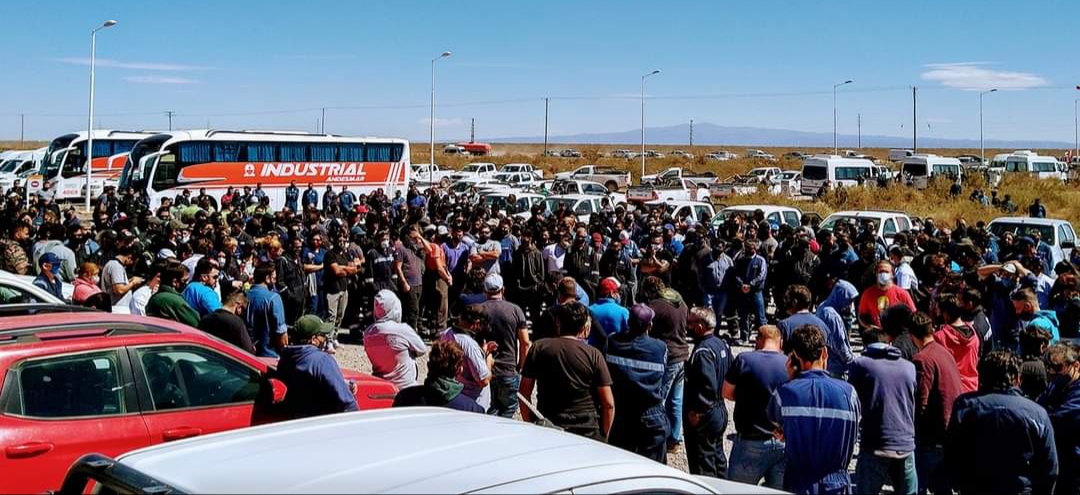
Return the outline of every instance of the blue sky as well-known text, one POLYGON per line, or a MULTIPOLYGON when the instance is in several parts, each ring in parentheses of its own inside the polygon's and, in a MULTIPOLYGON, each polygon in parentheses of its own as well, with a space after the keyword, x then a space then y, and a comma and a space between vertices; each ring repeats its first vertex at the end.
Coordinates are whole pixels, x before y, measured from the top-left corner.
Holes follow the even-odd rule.
POLYGON ((327 132, 426 139, 431 59, 446 49, 455 54, 438 63, 437 139, 467 138, 469 118, 476 118, 478 138, 543 135, 543 96, 551 96, 551 135, 636 129, 639 125, 640 75, 656 67, 664 72, 649 79, 649 127, 694 122, 814 131, 832 131, 832 84, 854 78, 838 95, 839 132, 855 134, 857 113, 862 113, 863 134, 910 135, 911 85, 920 86, 919 135, 948 138, 978 138, 978 88, 1001 87, 984 101, 986 138, 1073 140, 1073 99, 1080 97, 1071 22, 1080 12, 1080 3, 1065 1, 858 2, 853 0, 720 2, 554 1, 541 2, 459 1, 176 1, 172 2, 7 0, 0 3, 0 17, 8 20, 0 34, 0 139, 19 137, 19 113, 26 113, 27 138, 43 139, 86 126, 89 30, 107 18, 120 24, 98 34, 97 119, 105 128, 166 128, 165 110, 175 110, 174 127, 315 129, 320 107, 327 107, 327 132))

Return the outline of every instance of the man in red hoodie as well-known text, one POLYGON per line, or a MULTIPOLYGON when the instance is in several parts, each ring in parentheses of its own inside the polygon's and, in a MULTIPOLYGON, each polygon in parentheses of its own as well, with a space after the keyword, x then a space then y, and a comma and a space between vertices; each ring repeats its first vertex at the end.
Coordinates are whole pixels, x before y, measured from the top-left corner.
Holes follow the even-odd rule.
POLYGON ((949 350, 936 341, 933 320, 926 314, 920 312, 913 316, 909 330, 912 342, 920 349, 912 358, 916 372, 915 417, 916 469, 919 493, 926 493, 927 487, 934 493, 950 493, 948 479, 943 469, 945 434, 954 401, 962 392, 961 378, 953 357, 949 350))
POLYGON ((946 348, 954 358, 960 375, 963 393, 972 392, 978 390, 979 379, 978 375, 979 353, 980 342, 972 326, 962 320, 962 311, 957 297, 952 294, 940 295, 938 302, 938 308, 945 323, 934 335, 934 339, 946 348))

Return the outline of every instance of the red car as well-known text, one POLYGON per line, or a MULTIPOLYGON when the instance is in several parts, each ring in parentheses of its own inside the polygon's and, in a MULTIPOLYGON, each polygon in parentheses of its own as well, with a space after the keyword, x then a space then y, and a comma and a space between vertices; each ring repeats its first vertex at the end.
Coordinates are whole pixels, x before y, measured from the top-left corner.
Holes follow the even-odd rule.
MULTIPOLYGON (((58 313, 0 318, 0 446, 3 450, 0 466, 0 493, 27 493, 58 489, 68 468, 82 455, 96 451, 112 457, 149 445, 270 422, 276 419, 264 404, 281 401, 284 385, 266 375, 273 365, 223 341, 186 326, 161 319, 102 313, 58 313)), ((390 382, 344 369, 345 378, 357 382, 356 397, 361 410, 390 407, 397 390, 390 382)))

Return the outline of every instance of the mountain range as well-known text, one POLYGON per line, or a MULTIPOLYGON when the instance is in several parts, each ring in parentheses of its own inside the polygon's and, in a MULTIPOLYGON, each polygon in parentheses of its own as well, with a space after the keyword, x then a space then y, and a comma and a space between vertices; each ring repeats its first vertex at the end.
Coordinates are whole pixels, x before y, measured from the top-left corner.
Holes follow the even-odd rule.
MULTIPOLYGON (((830 147, 833 142, 832 133, 749 127, 735 127, 704 123, 694 123, 694 145, 732 145, 794 147, 830 147)), ((595 133, 549 136, 548 143, 573 144, 627 144, 640 143, 641 129, 636 129, 618 132, 595 133)), ((647 143, 654 145, 687 145, 689 140, 689 124, 659 127, 647 127, 647 143)), ((1037 140, 988 140, 983 141, 986 148, 1007 149, 1070 149, 1074 143, 1037 140)), ((911 136, 904 137, 875 135, 862 135, 861 140, 862 147, 879 148, 909 148, 913 145, 911 136)), ((950 139, 919 136, 918 141, 919 148, 979 148, 979 141, 975 139, 950 139)), ((543 136, 524 136, 520 137, 506 137, 489 139, 490 142, 514 143, 543 143, 543 136)), ((855 148, 860 139, 856 135, 840 134, 836 137, 841 148, 855 148)))

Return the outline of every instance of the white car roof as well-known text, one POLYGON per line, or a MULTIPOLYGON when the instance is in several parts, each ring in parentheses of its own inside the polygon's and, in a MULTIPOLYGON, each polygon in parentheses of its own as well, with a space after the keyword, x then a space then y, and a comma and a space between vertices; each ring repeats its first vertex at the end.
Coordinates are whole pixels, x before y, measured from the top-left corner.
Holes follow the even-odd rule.
POLYGON ((899 211, 875 210, 859 210, 855 211, 843 211, 835 212, 826 217, 826 221, 830 218, 836 216, 879 219, 880 218, 886 218, 898 216, 903 216, 907 217, 907 214, 899 211))
POLYGON ((999 223, 1008 223, 1032 225, 1050 225, 1071 224, 1066 220, 1047 218, 1023 217, 999 217, 991 221, 990 224, 999 223))
POLYGON ((604 197, 603 196, 592 194, 567 194, 565 195, 552 195, 547 197, 546 199, 563 200, 572 200, 576 201, 581 200, 589 200, 596 199, 604 197))
POLYGON ((704 205, 713 206, 711 203, 703 201, 679 200, 672 200, 668 201, 662 200, 652 200, 644 203, 645 205, 650 206, 660 205, 679 206, 687 206, 704 205))
POLYGON ((740 211, 738 212, 747 211, 752 212, 759 209, 766 213, 774 211, 792 211, 801 213, 801 211, 797 208, 785 206, 773 205, 764 205, 745 204, 741 205, 735 205, 726 207, 719 211, 740 211))
MULTIPOLYGON (((184 491, 195 493, 460 493, 483 491, 543 492, 564 490, 605 481, 646 477, 676 478, 709 493, 713 480, 707 483, 674 469, 617 448, 557 430, 539 427, 516 420, 438 408, 400 408, 332 415, 231 431, 146 448, 121 456, 119 462, 184 491)), ((731 492, 757 488, 731 483, 731 492)))

